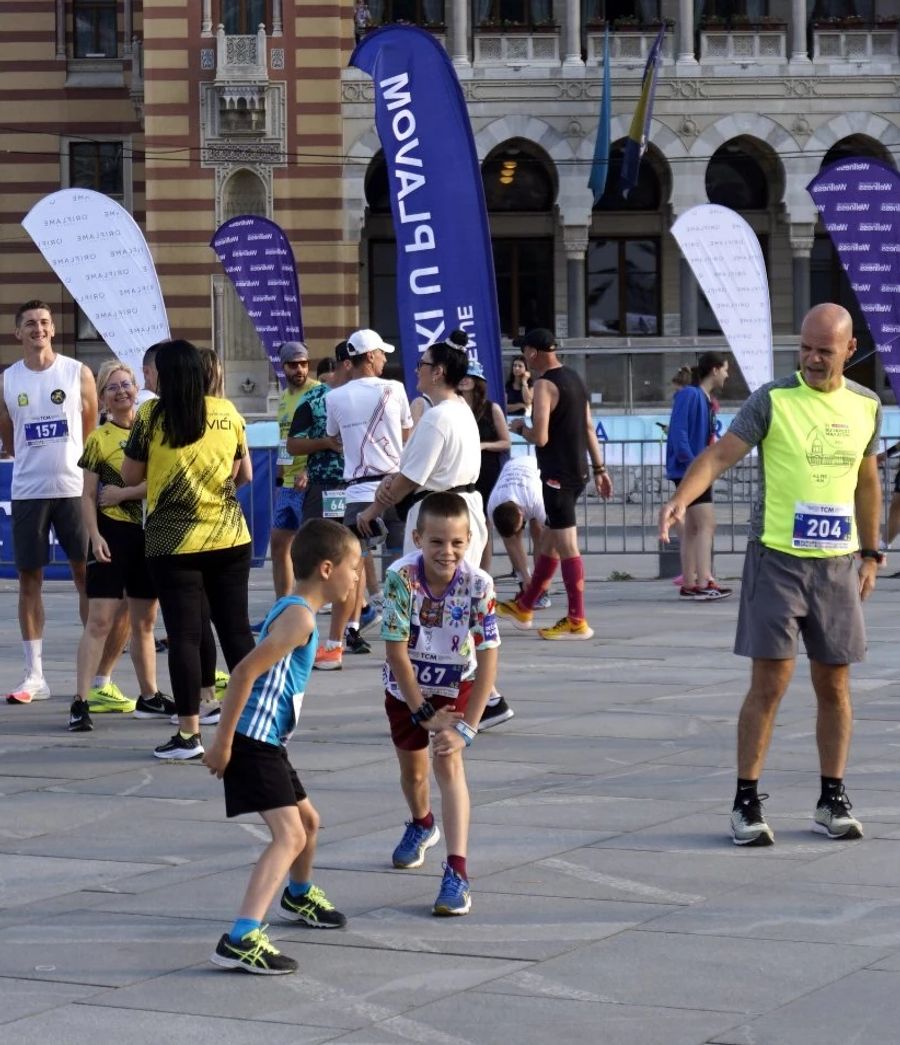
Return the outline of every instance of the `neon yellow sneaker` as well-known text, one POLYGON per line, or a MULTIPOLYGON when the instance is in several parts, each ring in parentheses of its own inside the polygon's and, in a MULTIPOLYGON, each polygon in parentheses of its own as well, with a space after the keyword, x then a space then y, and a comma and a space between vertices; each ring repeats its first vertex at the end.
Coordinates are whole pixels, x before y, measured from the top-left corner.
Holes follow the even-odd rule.
POLYGON ((115 683, 111 682, 104 686, 90 689, 87 701, 91 712, 96 714, 109 713, 125 713, 130 714, 134 712, 136 707, 136 700, 126 696, 115 683))
POLYGON ((213 964, 227 969, 238 969, 252 974, 269 975, 281 975, 295 973, 299 964, 292 958, 283 954, 271 944, 265 931, 269 926, 263 926, 248 933, 237 942, 233 941, 227 933, 222 936, 210 959, 213 964))
POLYGON ((594 633, 585 620, 573 621, 566 616, 562 618, 552 626, 538 629, 538 633, 542 639, 553 640, 586 640, 592 638, 594 633))
POLYGON ((230 676, 226 671, 216 670, 215 674, 214 699, 219 700, 223 699, 230 680, 230 676))
POLYGON ((496 605, 496 611, 497 615, 511 620, 514 626, 520 630, 528 630, 532 628, 533 611, 523 609, 515 598, 507 601, 498 601, 496 605))

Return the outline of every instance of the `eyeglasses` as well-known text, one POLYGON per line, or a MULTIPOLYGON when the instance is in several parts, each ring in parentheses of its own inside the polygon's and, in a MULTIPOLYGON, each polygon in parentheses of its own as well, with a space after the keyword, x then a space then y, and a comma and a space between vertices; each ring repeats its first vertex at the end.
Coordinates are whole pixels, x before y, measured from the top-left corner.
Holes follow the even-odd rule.
POLYGON ((134 386, 132 382, 128 380, 123 380, 122 382, 116 383, 110 383, 105 386, 104 393, 109 392, 116 393, 120 391, 126 392, 131 390, 134 386))
POLYGON ((289 367, 298 367, 309 366, 309 359, 303 360, 293 360, 285 362, 282 366, 289 367))
POLYGON ((422 366, 427 366, 432 368, 438 365, 430 361, 420 359, 415 366, 418 371, 422 366))

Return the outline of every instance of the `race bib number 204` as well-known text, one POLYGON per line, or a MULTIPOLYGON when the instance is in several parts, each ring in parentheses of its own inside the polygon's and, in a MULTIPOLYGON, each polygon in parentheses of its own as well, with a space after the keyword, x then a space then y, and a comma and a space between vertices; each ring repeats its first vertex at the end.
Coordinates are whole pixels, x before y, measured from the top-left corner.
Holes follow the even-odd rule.
POLYGON ((799 549, 810 549, 837 552, 851 550, 852 521, 854 509, 852 505, 819 504, 798 501, 795 505, 792 547, 799 549))

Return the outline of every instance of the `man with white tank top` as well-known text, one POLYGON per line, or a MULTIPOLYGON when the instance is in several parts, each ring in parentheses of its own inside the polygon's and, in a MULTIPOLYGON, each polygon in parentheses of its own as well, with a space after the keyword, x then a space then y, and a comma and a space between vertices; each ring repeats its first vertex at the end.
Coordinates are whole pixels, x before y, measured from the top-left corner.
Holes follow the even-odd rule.
POLYGON ((43 570, 49 561, 49 532, 51 526, 68 559, 79 597, 84 600, 87 537, 80 512, 84 476, 78 465, 86 436, 96 426, 98 405, 94 377, 89 368, 78 361, 55 353, 52 343, 55 329, 49 306, 35 299, 24 304, 15 315, 15 335, 23 349, 23 358, 0 374, 0 439, 14 459, 11 496, 14 557, 19 579, 19 619, 24 649, 25 671, 22 683, 6 695, 8 703, 25 704, 51 697, 43 674, 42 657, 44 610, 42 599, 43 570))

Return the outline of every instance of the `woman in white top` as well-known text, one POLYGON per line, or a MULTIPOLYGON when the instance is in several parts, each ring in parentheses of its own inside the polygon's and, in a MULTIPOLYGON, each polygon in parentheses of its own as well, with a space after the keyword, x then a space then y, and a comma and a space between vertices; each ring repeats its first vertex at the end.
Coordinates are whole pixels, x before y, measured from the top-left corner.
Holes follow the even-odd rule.
POLYGON ((481 465, 480 435, 474 415, 457 390, 468 370, 467 336, 459 331, 451 333, 449 340, 431 345, 423 353, 418 365, 417 390, 434 404, 424 413, 405 446, 399 462, 399 473, 382 481, 376 491, 374 504, 357 520, 361 530, 388 506, 402 501, 410 495, 423 495, 411 505, 406 521, 404 553, 408 554, 416 548, 412 536, 418 514, 418 503, 427 493, 453 491, 459 493, 468 503, 472 535, 465 559, 478 567, 487 539, 487 532, 481 496, 475 488, 481 465))

